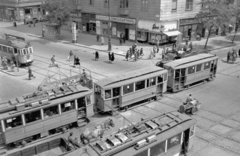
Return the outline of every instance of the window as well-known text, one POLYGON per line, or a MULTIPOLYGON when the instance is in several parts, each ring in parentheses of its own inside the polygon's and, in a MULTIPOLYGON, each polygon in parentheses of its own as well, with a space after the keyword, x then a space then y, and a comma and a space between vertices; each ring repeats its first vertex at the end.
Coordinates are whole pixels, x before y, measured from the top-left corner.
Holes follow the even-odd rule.
POLYGON ((80 0, 74 0, 74 4, 76 5, 80 5, 80 0))
POLYGON ((161 75, 157 77, 157 79, 158 81, 156 82, 161 83, 163 82, 163 75, 161 75))
POLYGON ((111 90, 105 90, 105 99, 107 99, 111 98, 111 90))
POLYGON ((196 66, 196 72, 197 72, 201 71, 202 64, 200 64, 196 66))
POLYGON ((169 149, 175 147, 175 146, 180 144, 181 140, 181 133, 178 134, 178 135, 171 137, 173 138, 168 139, 167 144, 167 149, 169 149))
POLYGON ((172 0, 172 11, 176 11, 177 9, 177 0, 172 0))
POLYGON ((4 120, 6 130, 7 129, 9 129, 14 127, 21 126, 23 124, 22 121, 21 115, 14 117, 6 119, 7 120, 4 120))
POLYGON ((87 105, 91 104, 91 100, 90 95, 85 97, 87 98, 86 99, 87 105))
POLYGON ((128 8, 128 0, 120 0, 119 8, 124 9, 128 8))
POLYGON ((130 84, 123 86, 123 94, 127 94, 133 92, 133 84, 130 84))
POLYGON ((8 52, 7 49, 7 47, 3 46, 2 45, 3 51, 4 52, 8 52))
POLYGON ((61 105, 61 112, 65 112, 75 109, 75 105, 74 101, 69 101, 71 102, 63 103, 61 105))
POLYGON ((59 113, 58 105, 57 105, 50 107, 46 108, 42 111, 44 111, 44 118, 46 118, 56 115, 60 114, 59 113))
POLYGON ((116 88, 113 88, 113 97, 117 97, 120 96, 120 87, 116 88))
POLYGON ((192 10, 193 8, 193 0, 186 0, 186 10, 192 10))
POLYGON ((188 67, 188 74, 193 74, 195 71, 195 66, 191 66, 193 67, 188 67))
POLYGON ((22 50, 18 49, 18 54, 21 55, 22 55, 22 50))
POLYGON ((164 81, 167 81, 167 73, 165 73, 164 76, 164 81))
POLYGON ((94 0, 89 0, 89 5, 94 5, 94 0))
POLYGON ((160 143, 156 145, 154 145, 154 146, 150 148, 150 156, 157 156, 163 154, 161 153, 165 153, 165 149, 166 141, 160 143))
POLYGON ((140 90, 145 88, 145 80, 138 82, 135 83, 135 88, 136 92, 138 90, 140 90))
POLYGON ((26 49, 23 49, 23 54, 26 55, 27 53, 26 49))
POLYGON ((210 68, 210 62, 208 62, 204 64, 204 70, 210 68))
POLYGON ((109 0, 104 0, 104 7, 107 8, 108 8, 109 4, 109 0))
POLYGON ((148 0, 142 0, 141 9, 143 11, 147 11, 148 9, 148 0))
POLYGON ((15 47, 14 50, 14 54, 18 54, 18 51, 15 47))
POLYGON ((33 53, 32 50, 32 48, 29 48, 29 52, 32 53, 33 53))
POLYGON ((151 78, 147 80, 147 87, 148 87, 156 85, 156 78, 154 77, 155 78, 151 78))
POLYGON ((2 51, 2 46, 0 44, 0 51, 2 51))
POLYGON ((41 114, 40 110, 36 110, 38 111, 35 111, 25 114, 25 119, 26 123, 30 123, 38 120, 41 120, 41 114))

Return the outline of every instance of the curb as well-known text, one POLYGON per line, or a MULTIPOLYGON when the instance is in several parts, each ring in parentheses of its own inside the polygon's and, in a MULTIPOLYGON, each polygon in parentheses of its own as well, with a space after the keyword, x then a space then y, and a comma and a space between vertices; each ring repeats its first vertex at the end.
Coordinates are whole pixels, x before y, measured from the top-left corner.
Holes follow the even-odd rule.
MULTIPOLYGON (((235 62, 227 62, 227 58, 225 57, 226 58, 222 58, 221 61, 229 64, 236 64, 240 63, 240 60, 236 60, 235 62)), ((237 59, 238 59, 238 58, 237 57, 237 59)))

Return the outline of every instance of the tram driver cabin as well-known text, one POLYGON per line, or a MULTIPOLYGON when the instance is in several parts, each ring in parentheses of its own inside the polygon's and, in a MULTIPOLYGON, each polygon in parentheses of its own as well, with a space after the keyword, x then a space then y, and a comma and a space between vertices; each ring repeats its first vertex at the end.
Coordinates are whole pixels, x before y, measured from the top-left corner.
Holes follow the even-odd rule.
POLYGON ((168 70, 168 82, 167 84, 168 88, 174 92, 176 92, 203 82, 213 80, 216 75, 218 57, 214 55, 210 54, 199 54, 193 56, 184 58, 177 60, 172 61, 164 64, 163 67, 164 68, 168 70))

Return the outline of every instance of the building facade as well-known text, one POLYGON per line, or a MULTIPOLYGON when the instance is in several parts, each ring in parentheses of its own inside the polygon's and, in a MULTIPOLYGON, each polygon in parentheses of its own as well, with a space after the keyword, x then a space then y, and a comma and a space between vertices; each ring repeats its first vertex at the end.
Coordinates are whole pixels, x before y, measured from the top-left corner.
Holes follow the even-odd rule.
POLYGON ((31 16, 39 19, 41 16, 41 9, 40 7, 42 3, 42 0, 0 0, 0 17, 1 19, 10 20, 15 19, 13 20, 23 21, 25 16, 27 15, 31 15, 31 16))

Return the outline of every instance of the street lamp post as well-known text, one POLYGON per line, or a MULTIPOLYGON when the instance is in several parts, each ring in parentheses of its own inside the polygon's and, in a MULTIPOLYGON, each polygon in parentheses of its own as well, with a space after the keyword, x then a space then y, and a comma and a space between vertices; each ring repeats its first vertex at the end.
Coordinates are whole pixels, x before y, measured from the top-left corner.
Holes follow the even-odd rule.
POLYGON ((110 5, 109 2, 111 1, 108 0, 108 51, 111 51, 112 50, 111 39, 111 29, 110 16, 110 8, 109 10, 110 5))

